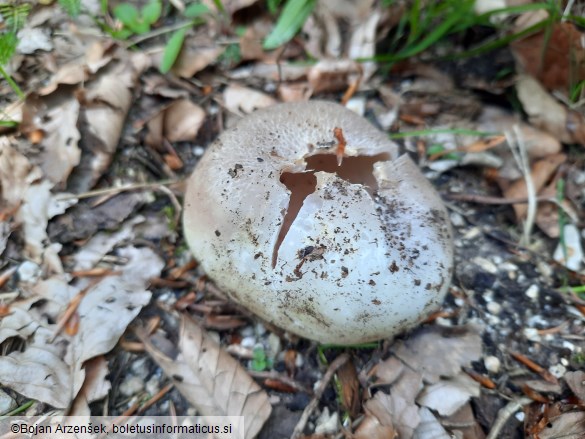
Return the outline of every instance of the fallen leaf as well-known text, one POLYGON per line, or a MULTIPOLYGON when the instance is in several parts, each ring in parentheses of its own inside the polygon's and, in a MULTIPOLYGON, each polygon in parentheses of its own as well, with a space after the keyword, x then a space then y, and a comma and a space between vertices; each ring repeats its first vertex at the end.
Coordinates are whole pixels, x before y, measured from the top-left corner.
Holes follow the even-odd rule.
POLYGON ((412 439, 450 439, 451 437, 446 431, 431 411, 425 407, 421 407, 419 411, 420 422, 415 431, 412 439))
POLYGON ((454 377, 449 379, 443 379, 438 382, 425 387, 417 399, 418 404, 429 408, 437 412, 442 416, 451 416, 456 412, 473 397, 479 397, 480 393, 480 385, 464 373, 460 373, 454 377))
POLYGON ((252 112, 257 109, 269 107, 276 104, 276 100, 268 95, 258 91, 245 87, 237 85, 230 85, 224 90, 223 97, 224 104, 228 110, 236 114, 247 114, 252 112))
POLYGON ((430 383, 437 383, 441 377, 453 377, 459 374, 461 367, 470 365, 471 361, 478 361, 481 355, 481 348, 482 344, 479 327, 471 325, 457 327, 428 327, 419 330, 408 339, 398 343, 394 349, 395 355, 413 369, 421 373, 425 382, 430 383), (443 354, 449 352, 448 357, 443 354))
POLYGON ((118 144, 125 119, 132 102, 132 89, 136 83, 141 72, 148 67, 148 60, 145 54, 137 53, 123 58, 106 71, 99 72, 97 78, 86 85, 84 100, 86 105, 81 109, 81 127, 82 139, 80 143, 82 151, 81 163, 73 173, 68 186, 73 192, 83 192, 92 188, 108 167, 118 144))
POLYGON ((245 416, 245 438, 250 439, 256 436, 270 415, 271 407, 266 394, 241 366, 238 362, 225 352, 220 347, 204 330, 187 317, 182 317, 179 338, 179 354, 174 358, 169 358, 159 351, 145 334, 139 334, 147 351, 173 381, 176 387, 202 416, 245 416))
POLYGON ((364 405, 365 412, 370 416, 374 417, 382 426, 393 427, 398 434, 398 438, 405 439, 411 438, 420 421, 418 413, 419 409, 414 403, 409 403, 399 396, 389 395, 380 390, 369 400, 364 405))
POLYGON ((361 412, 361 402, 360 387, 354 363, 350 360, 340 367, 337 372, 337 376, 341 387, 341 399, 345 410, 349 412, 350 416, 354 418, 361 412))
MULTIPOLYGON (((41 144, 41 152, 38 158, 38 164, 48 179, 56 185, 63 187, 67 180, 73 168, 79 165, 81 154, 78 144, 80 136, 77 126, 80 108, 79 102, 72 96, 63 96, 57 105, 49 106, 43 111, 39 111, 34 117, 36 129, 41 130, 44 134, 41 144)), ((40 102, 36 105, 41 106, 40 102)))
MULTIPOLYGON (((183 78, 191 78, 197 73, 216 61, 219 56, 224 52, 224 48, 218 47, 216 43, 208 38, 188 37, 184 43, 181 51, 176 61, 171 70, 176 75, 183 78)), ((155 60, 153 64, 160 65, 160 62, 155 60)))
POLYGON ((362 68, 357 62, 348 59, 332 60, 325 59, 318 62, 310 68, 307 77, 314 94, 345 90, 352 82, 357 80, 362 75, 362 68))
POLYGON ((106 397, 111 388, 111 384, 106 377, 109 374, 108 363, 104 356, 100 356, 87 361, 84 366, 86 374, 84 383, 72 404, 67 416, 91 416, 89 405, 91 403, 97 401, 106 397))
POLYGON ((546 131, 559 139, 565 143, 580 143, 585 145, 585 120, 583 116, 573 111, 570 111, 547 92, 541 84, 529 75, 519 75, 516 85, 518 97, 522 104, 524 110, 528 115, 531 124, 546 131))
POLYGON ((570 95, 572 87, 585 79, 585 34, 579 30, 575 25, 567 21, 559 22, 525 38, 512 42, 510 46, 515 56, 517 61, 525 72, 535 78, 549 91, 559 91, 566 96, 570 95))
POLYGON ((561 414, 561 415, 549 418, 545 428, 541 431, 538 434, 539 439, 579 439, 585 437, 585 411, 576 411, 561 414))
POLYGON ((570 371, 572 372, 567 372, 564 376, 565 381, 569 387, 573 392, 581 401, 585 401, 585 371, 570 371))
MULTIPOLYGON (((537 195, 557 169, 566 159, 566 154, 555 154, 549 156, 534 163, 531 167, 530 176, 537 195)), ((508 187, 503 190, 504 196, 509 199, 520 198, 526 198, 528 194, 525 178, 520 178, 514 182, 508 187)), ((524 219, 528 208, 528 203, 518 203, 513 205, 517 219, 524 219)))
POLYGON ((179 99, 174 102, 164 110, 164 117, 163 126, 164 134, 168 141, 172 142, 187 141, 193 141, 205 120, 205 111, 199 106, 187 99, 179 99))

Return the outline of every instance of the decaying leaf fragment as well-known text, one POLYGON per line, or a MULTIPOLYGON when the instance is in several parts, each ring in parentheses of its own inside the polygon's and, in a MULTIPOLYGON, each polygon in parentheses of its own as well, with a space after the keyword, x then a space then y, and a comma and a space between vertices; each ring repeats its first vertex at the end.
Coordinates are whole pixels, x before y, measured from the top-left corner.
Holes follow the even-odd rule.
POLYGON ((255 437, 270 415, 271 407, 267 395, 235 359, 226 352, 198 325, 187 317, 182 317, 181 322, 179 340, 179 354, 174 358, 166 357, 144 333, 139 333, 147 351, 173 381, 178 390, 203 416, 245 416, 245 439, 251 439, 255 437))

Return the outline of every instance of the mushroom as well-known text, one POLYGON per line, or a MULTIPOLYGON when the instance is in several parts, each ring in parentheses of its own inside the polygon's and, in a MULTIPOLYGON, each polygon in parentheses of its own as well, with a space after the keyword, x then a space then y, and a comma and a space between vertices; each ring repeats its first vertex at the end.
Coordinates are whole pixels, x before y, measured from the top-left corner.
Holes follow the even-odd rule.
POLYGON ((453 267, 452 237, 446 210, 439 196, 408 156, 399 156, 397 146, 360 116, 337 104, 320 101, 282 104, 254 112, 220 135, 206 152, 189 179, 185 196, 184 233, 192 252, 208 275, 234 300, 262 318, 297 335, 324 343, 355 344, 393 336, 419 323, 440 306, 448 289, 453 267))

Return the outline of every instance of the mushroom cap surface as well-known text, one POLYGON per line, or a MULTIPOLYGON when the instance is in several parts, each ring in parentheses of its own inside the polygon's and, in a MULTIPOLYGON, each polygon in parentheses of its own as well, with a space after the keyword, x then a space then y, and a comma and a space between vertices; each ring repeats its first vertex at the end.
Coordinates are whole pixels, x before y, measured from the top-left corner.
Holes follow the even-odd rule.
POLYGON ((451 231, 445 207, 435 190, 407 155, 399 156, 397 146, 362 117, 335 103, 312 101, 281 104, 252 113, 221 134, 205 153, 189 179, 185 196, 184 233, 191 250, 211 279, 234 300, 262 318, 295 334, 324 343, 355 344, 393 336, 419 323, 440 306, 448 289, 453 267, 453 253, 451 231))

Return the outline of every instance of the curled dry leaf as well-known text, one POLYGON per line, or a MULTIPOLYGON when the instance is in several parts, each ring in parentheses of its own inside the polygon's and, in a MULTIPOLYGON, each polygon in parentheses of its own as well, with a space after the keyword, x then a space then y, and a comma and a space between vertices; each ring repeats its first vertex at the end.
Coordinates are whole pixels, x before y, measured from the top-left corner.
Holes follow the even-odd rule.
MULTIPOLYGON (((566 159, 566 155, 562 154, 555 154, 536 162, 532 166, 530 176, 535 189, 537 193, 541 190, 557 169, 566 159)), ((528 193, 525 178, 520 178, 508 187, 504 189, 504 196, 509 199, 520 198, 526 198, 528 193)), ((528 207, 527 203, 513 205, 514 210, 517 218, 522 219, 525 217, 528 207)))
POLYGON ((132 103, 132 90, 140 73, 148 67, 148 60, 145 55, 138 53, 123 58, 106 71, 100 72, 96 80, 87 84, 84 99, 85 106, 81 109, 82 154, 81 163, 72 175, 72 180, 69 185, 76 192, 81 192, 89 190, 107 169, 118 144, 127 113, 132 103))
POLYGON ((516 86, 518 97, 522 104, 524 110, 528 115, 531 124, 546 131, 566 143, 580 143, 585 146, 585 120, 582 115, 569 110, 548 93, 540 83, 530 76, 526 75, 520 75, 517 81, 516 86))
POLYGON ((205 120, 205 111, 199 106, 188 99, 177 99, 167 107, 160 112, 147 123, 148 131, 145 142, 156 149, 161 151, 165 139, 171 142, 186 141, 193 141, 205 120))
POLYGON ((256 436, 270 415, 271 407, 267 395, 248 374, 235 359, 228 354, 200 327, 187 317, 182 317, 179 338, 179 354, 174 358, 167 357, 156 348, 146 334, 139 334, 148 352, 173 381, 176 387, 189 402, 204 416, 245 416, 245 439, 251 439, 256 436))
POLYGON ((90 416, 91 412, 88 404, 106 397, 111 387, 111 383, 106 379, 109 372, 108 363, 104 356, 100 356, 87 361, 84 366, 86 375, 85 380, 80 391, 73 402, 68 414, 70 416, 90 416))

